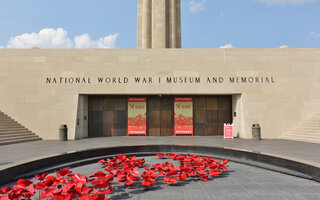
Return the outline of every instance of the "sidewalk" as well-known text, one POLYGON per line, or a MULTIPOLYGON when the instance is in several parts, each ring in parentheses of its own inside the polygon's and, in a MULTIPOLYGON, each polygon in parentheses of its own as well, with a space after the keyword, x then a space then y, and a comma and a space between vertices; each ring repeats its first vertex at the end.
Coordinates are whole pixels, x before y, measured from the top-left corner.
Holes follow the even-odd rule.
POLYGON ((37 157, 50 155, 73 151, 77 151, 94 148, 109 147, 133 145, 171 144, 185 145, 206 146, 233 148, 256 151, 264 153, 275 154, 280 156, 289 157, 314 163, 320 164, 320 144, 275 139, 269 140, 263 140, 259 141, 255 140, 235 139, 224 139, 221 137, 207 137, 193 136, 195 137, 185 136, 157 137, 130 136, 132 137, 114 137, 94 138, 71 141, 39 141, 24 143, 0 146, 0 165, 4 165, 23 160, 37 157))

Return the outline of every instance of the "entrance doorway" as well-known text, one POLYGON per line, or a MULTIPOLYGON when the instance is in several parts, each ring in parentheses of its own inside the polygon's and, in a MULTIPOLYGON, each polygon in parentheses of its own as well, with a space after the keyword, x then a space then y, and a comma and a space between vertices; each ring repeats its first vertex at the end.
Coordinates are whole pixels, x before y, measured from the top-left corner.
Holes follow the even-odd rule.
POLYGON ((98 96, 94 95, 89 97, 89 101, 88 106, 89 104, 88 135, 90 137, 116 136, 127 136, 127 96, 98 96))
POLYGON ((173 100, 173 96, 153 96, 148 98, 147 107, 147 134, 150 136, 170 136, 174 135, 174 121, 173 100))
POLYGON ((232 96, 226 95, 221 96, 195 96, 193 104, 194 104, 194 135, 199 136, 223 135, 224 127, 224 123, 232 123, 232 96))
MULTIPOLYGON (((91 95, 89 98, 89 124, 88 131, 89 137, 118 136, 127 136, 128 116, 128 96, 121 95, 117 96, 103 95, 91 95)), ((192 97, 193 101, 193 135, 198 136, 206 136, 223 135, 223 127, 224 123, 232 123, 232 95, 198 95, 196 96, 190 95, 184 97, 192 97)), ((153 95, 151 96, 146 96, 147 106, 147 122, 146 127, 148 136, 170 136, 174 135, 174 98, 182 96, 166 95, 153 95)))

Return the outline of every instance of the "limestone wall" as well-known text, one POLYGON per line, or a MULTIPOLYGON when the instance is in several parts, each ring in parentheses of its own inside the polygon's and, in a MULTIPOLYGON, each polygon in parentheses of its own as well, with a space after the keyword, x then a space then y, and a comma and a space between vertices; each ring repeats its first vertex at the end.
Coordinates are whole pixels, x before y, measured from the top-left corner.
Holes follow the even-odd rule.
MULTIPOLYGON (((9 49, 0 49, 0 110, 12 117, 40 136, 46 139, 57 139, 59 124, 67 124, 69 128, 69 139, 74 139, 76 127, 80 132, 84 129, 77 127, 76 120, 83 111, 77 112, 78 108, 86 109, 84 105, 78 105, 78 102, 86 102, 85 95, 90 94, 214 94, 233 94, 233 109, 236 113, 234 120, 236 128, 242 138, 251 138, 251 127, 253 123, 260 123, 263 138, 277 138, 301 121, 320 109, 320 49, 152 49, 139 49, 129 50, 125 49, 107 50, 56 50, 34 49, 21 50, 9 49), (200 78, 200 83, 191 79, 200 78), (99 83, 98 78, 103 78, 103 82, 99 83), (137 78, 140 78, 140 83, 136 83, 137 78), (77 78, 81 82, 75 84, 77 78)), ((88 133, 78 133, 78 138, 88 133)))

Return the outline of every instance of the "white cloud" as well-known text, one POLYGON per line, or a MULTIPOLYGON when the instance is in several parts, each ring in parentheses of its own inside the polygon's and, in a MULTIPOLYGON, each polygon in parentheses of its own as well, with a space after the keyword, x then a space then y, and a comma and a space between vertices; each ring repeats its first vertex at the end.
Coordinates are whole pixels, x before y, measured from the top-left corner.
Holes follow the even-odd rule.
POLYGON ((230 44, 226 44, 222 46, 219 47, 221 48, 235 48, 231 45, 233 44, 228 43, 230 44))
POLYGON ((204 10, 205 9, 204 6, 206 2, 206 0, 190 0, 189 3, 189 9, 191 13, 195 14, 199 12, 204 10))
POLYGON ((28 48, 36 46, 36 47, 43 48, 72 48, 73 46, 73 42, 67 36, 67 31, 66 31, 62 28, 55 29, 51 28, 45 28, 47 29, 43 29, 38 33, 27 33, 20 35, 17 36, 10 39, 7 46, 9 48, 28 48))
POLYGON ((254 0, 256 1, 264 3, 267 3, 269 5, 291 5, 304 4, 314 2, 317 0, 254 0))
POLYGON ((4 48, 4 46, 0 46, 0 50, 2 48, 4 48))
POLYGON ((84 34, 79 36, 76 36, 74 40, 75 42, 75 47, 78 48, 114 48, 119 35, 117 32, 116 34, 112 34, 104 37, 97 40, 92 40, 90 36, 88 34, 84 34))
POLYGON ((67 36, 68 32, 62 28, 55 29, 51 28, 42 29, 39 33, 27 33, 16 36, 11 38, 7 44, 7 48, 29 48, 33 47, 46 48, 114 48, 119 34, 114 34, 108 35, 97 40, 92 40, 88 34, 78 35, 80 36, 75 36, 74 41, 67 36))
POLYGON ((310 32, 309 35, 309 37, 316 39, 320 39, 320 33, 312 32, 310 32))

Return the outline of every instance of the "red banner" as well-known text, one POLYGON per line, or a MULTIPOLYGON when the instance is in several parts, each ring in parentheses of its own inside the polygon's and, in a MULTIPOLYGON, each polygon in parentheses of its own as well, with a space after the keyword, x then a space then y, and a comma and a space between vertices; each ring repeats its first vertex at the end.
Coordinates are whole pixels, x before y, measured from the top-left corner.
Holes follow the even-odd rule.
POLYGON ((189 135, 193 135, 193 101, 192 97, 177 97, 175 98, 174 99, 174 107, 175 127, 175 135, 185 135, 185 134, 189 135))
POLYGON ((146 98, 144 97, 132 97, 128 98, 128 135, 146 135, 146 98))

